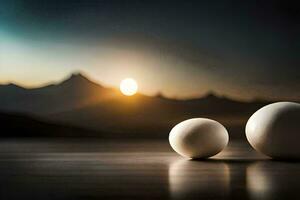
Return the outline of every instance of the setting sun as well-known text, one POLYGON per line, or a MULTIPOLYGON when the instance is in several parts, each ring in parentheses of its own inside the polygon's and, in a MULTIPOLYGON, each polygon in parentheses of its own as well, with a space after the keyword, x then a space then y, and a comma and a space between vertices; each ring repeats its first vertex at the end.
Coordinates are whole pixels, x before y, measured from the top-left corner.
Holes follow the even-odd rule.
POLYGON ((137 83, 134 79, 130 78, 125 78, 127 79, 122 80, 120 84, 120 90, 122 93, 123 94, 127 96, 131 96, 137 93, 138 89, 138 87, 137 83))

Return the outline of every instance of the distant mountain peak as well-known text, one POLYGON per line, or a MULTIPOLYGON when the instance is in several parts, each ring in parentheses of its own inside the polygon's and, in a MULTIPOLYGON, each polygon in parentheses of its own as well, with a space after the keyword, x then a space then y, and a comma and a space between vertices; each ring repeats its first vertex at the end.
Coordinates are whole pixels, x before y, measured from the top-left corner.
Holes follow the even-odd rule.
POLYGON ((21 87, 17 85, 18 84, 12 83, 6 83, 8 84, 4 84, 4 86, 13 87, 21 87))
POLYGON ((74 72, 70 75, 68 79, 80 79, 89 80, 82 72, 78 71, 79 72, 74 72))
POLYGON ((72 87, 76 88, 77 87, 91 87, 104 88, 101 85, 89 79, 88 76, 85 75, 85 73, 83 73, 79 71, 80 72, 75 72, 71 74, 65 79, 60 83, 57 85, 72 87))
POLYGON ((206 93, 203 97, 203 98, 212 99, 219 99, 223 97, 221 97, 214 92, 212 91, 210 91, 206 93))
POLYGON ((79 83, 88 82, 92 83, 92 81, 88 78, 81 72, 75 72, 73 73, 66 78, 62 83, 68 83, 70 82, 75 83, 79 83))
POLYGON ((158 92, 154 97, 162 99, 166 99, 166 98, 162 92, 158 92))
POLYGON ((8 89, 22 89, 23 91, 24 88, 14 83, 10 83, 1 85, 0 86, 4 87, 8 89))

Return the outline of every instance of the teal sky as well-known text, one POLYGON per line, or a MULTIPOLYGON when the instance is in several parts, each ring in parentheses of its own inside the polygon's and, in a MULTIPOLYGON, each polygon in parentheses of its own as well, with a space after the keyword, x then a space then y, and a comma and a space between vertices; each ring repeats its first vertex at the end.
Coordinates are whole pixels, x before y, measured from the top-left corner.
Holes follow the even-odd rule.
POLYGON ((48 42, 36 40, 29 40, 2 33, 1 37, 3 40, 0 51, 1 57, 0 79, 2 83, 7 83, 11 82, 19 84, 26 87, 38 87, 53 82, 59 82, 74 72, 81 71, 94 80, 102 85, 118 87, 120 81, 127 77, 131 77, 137 80, 139 84, 140 92, 151 95, 161 92, 169 96, 178 97, 185 97, 202 95, 207 92, 208 87, 201 83, 206 83, 210 81, 204 74, 193 73, 192 70, 198 71, 199 70, 187 67, 192 63, 176 58, 171 55, 167 55, 163 56, 158 53, 147 49, 130 47, 126 45, 122 46, 116 46, 113 41, 99 44, 74 43, 71 40, 65 43, 48 42), (199 85, 191 84, 188 79, 196 81, 200 78, 199 85), (184 69, 182 66, 188 66, 184 69))

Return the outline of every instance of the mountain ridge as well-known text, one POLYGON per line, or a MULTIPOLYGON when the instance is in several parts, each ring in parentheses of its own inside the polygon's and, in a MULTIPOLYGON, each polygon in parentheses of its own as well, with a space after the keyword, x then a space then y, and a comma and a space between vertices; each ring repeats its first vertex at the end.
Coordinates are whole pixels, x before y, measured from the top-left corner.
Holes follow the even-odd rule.
MULTIPOLYGON (((57 86, 67 85, 71 85, 74 84, 78 86, 82 84, 88 84, 96 86, 100 88, 107 89, 109 89, 117 91, 117 88, 107 87, 105 87, 98 83, 93 81, 84 73, 80 71, 76 71, 67 76, 61 81, 53 83, 50 83, 39 87, 31 88, 26 88, 14 83, 2 84, 0 84, 0 91, 2 88, 9 87, 13 87, 25 90, 26 91, 31 91, 49 88, 57 86)), ((243 102, 248 102, 257 101, 255 100, 250 101, 252 100, 247 101, 243 100, 239 100, 226 96, 222 96, 218 95, 212 91, 208 91, 207 93, 201 96, 197 97, 193 97, 182 99, 167 97, 161 93, 159 92, 157 95, 151 96, 140 93, 137 95, 141 95, 154 98, 157 97, 164 99, 172 100, 177 101, 191 101, 201 99, 209 98, 214 99, 212 98, 223 99, 227 99, 232 101, 243 102)), ((267 101, 269 100, 265 100, 261 99, 261 101, 267 101)))
POLYGON ((63 124, 69 127, 76 127, 95 132, 111 134, 121 137, 166 137, 170 129, 176 124, 183 120, 191 118, 200 117, 212 118, 222 123, 227 126, 232 130, 239 130, 234 132, 241 132, 246 121, 250 116, 254 112, 259 108, 271 102, 268 101, 256 102, 246 102, 238 101, 225 97, 221 97, 211 92, 200 98, 196 98, 185 100, 172 99, 164 97, 163 95, 155 96, 148 96, 139 93, 133 96, 129 97, 122 95, 117 89, 104 87, 101 85, 92 81, 81 73, 76 73, 69 76, 58 84, 53 84, 39 88, 17 90, 12 86, 8 87, 0 86, 0 111, 10 113, 24 114, 35 117, 51 124, 63 124))

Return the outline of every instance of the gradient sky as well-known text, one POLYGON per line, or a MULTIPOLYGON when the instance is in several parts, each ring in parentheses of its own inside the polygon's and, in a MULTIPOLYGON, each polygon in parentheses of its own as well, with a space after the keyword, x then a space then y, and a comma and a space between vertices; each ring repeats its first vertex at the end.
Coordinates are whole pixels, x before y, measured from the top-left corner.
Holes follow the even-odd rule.
POLYGON ((60 81, 71 73, 79 70, 84 72, 95 81, 107 86, 117 86, 123 78, 131 77, 137 80, 141 93, 152 95, 161 92, 167 96, 183 98, 199 96, 211 91, 219 94, 241 99, 264 98, 300 100, 300 21, 299 6, 291 1, 196 1, 134 1, 56 0, 0 0, 0 83, 14 82, 27 87, 37 87, 52 81, 60 81))

